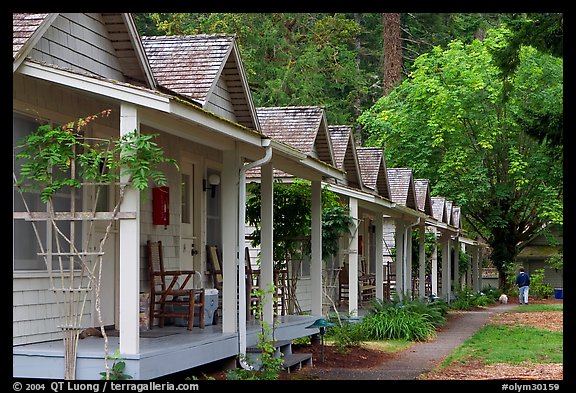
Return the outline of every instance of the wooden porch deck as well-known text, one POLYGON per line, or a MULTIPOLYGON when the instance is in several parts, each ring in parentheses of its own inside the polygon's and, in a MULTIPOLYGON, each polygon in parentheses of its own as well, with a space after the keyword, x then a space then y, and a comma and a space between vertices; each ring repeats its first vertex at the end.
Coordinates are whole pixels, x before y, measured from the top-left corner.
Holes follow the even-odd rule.
MULTIPOLYGON (((220 360, 235 357, 238 353, 238 333, 222 333, 222 325, 208 325, 203 329, 196 327, 190 332, 185 327, 169 326, 162 328, 155 327, 140 337, 140 354, 122 356, 126 366, 125 373, 132 376, 134 380, 150 380, 220 360)), ((64 353, 62 340, 47 342, 21 345, 13 347, 13 377, 22 378, 64 379, 64 353)), ((80 380, 100 380, 100 372, 104 371, 104 339, 99 337, 89 337, 80 340, 78 345, 76 378, 80 380)), ((274 332, 275 340, 291 340, 317 333, 316 329, 305 329, 319 317, 317 316, 305 316, 290 315, 277 318, 279 323, 274 332)), ((261 326, 251 319, 247 324, 247 346, 256 345, 261 326)), ((119 346, 119 337, 109 337, 109 357, 119 346)))

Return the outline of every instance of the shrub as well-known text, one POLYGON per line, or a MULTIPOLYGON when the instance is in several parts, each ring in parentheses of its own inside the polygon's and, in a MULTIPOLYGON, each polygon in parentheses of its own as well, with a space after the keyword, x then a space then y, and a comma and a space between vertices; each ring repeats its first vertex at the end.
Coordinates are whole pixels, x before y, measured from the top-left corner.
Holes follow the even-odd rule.
POLYGON ((380 340, 393 339, 403 339, 411 341, 424 341, 436 335, 435 325, 431 320, 430 314, 422 314, 410 310, 402 305, 397 307, 389 307, 384 310, 368 314, 360 323, 360 327, 368 339, 380 340))

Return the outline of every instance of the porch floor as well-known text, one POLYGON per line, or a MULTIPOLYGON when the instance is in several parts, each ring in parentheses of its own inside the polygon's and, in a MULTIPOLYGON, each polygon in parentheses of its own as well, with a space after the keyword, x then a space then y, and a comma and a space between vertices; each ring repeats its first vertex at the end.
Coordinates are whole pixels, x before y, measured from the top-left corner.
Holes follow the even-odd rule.
MULTIPOLYGON (((195 327, 191 332, 184 327, 172 326, 158 327, 141 333, 147 337, 139 337, 140 351, 134 355, 122 355, 122 359, 126 364, 125 373, 137 380, 148 380, 171 374, 220 360, 237 356, 239 351, 238 333, 223 333, 221 324, 207 326, 203 329, 195 327)), ((64 361, 64 350, 62 340, 13 346, 13 376, 19 378, 38 378, 63 379, 64 361)), ((88 337, 78 342, 76 379, 100 379, 100 372, 104 371, 104 340, 100 337, 88 337)), ((320 317, 312 316, 289 315, 278 318, 278 323, 274 330, 275 340, 290 340, 318 333, 313 329, 305 328, 320 317)), ((257 343, 260 324, 251 318, 247 321, 246 336, 246 345, 251 346, 257 343)), ((119 346, 119 336, 108 336, 108 355, 112 356, 114 352, 119 346)))

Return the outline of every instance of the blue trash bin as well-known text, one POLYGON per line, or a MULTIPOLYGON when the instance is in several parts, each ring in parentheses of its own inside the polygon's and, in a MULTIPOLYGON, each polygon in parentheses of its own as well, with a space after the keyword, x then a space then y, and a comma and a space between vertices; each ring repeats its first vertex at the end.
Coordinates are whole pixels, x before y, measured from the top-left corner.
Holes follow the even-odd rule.
POLYGON ((563 299, 563 289, 561 288, 555 288, 554 291, 554 298, 557 299, 563 299))

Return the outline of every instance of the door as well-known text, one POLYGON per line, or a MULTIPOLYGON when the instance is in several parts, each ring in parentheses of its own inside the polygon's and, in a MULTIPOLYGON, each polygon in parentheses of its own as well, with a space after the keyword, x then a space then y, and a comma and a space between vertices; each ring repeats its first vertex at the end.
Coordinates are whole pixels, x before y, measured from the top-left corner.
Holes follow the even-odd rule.
POLYGON ((197 240, 195 234, 194 222, 195 204, 195 169, 196 165, 190 161, 183 161, 181 169, 181 214, 180 237, 180 268, 184 270, 194 270, 201 271, 200 266, 195 266, 195 257, 198 253, 197 240))

